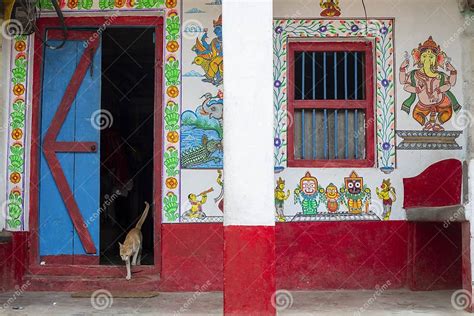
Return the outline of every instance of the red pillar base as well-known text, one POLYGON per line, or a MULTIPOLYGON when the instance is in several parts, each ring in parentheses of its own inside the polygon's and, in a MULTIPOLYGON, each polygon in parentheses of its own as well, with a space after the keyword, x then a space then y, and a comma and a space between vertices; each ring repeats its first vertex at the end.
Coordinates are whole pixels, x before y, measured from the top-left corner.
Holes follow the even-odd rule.
POLYGON ((276 292, 275 277, 275 230, 274 226, 226 226, 224 229, 224 315, 275 315, 276 311, 272 303, 272 295, 276 292))

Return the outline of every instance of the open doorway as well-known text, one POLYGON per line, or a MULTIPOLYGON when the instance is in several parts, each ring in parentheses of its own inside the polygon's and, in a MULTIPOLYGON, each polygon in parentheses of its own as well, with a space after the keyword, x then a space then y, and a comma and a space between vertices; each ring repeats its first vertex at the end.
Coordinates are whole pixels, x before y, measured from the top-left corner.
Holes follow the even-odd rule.
POLYGON ((153 210, 153 183, 154 106, 155 58, 154 27, 135 27, 133 28, 108 28, 102 34, 102 74, 101 101, 102 115, 109 120, 108 126, 101 130, 100 145, 100 187, 101 205, 104 210, 101 214, 100 231, 100 264, 107 265, 123 264, 119 255, 118 242, 123 242, 127 233, 136 224, 144 209, 144 201, 150 202, 151 207, 142 229, 143 238, 142 265, 154 265, 153 210))

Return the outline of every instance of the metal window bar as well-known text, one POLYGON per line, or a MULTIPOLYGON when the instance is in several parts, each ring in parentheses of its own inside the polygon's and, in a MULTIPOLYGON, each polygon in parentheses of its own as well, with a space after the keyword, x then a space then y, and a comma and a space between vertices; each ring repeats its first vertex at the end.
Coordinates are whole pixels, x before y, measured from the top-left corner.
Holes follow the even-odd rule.
MULTIPOLYGON (((348 131, 348 111, 347 108, 344 112, 345 123, 344 126, 344 159, 348 159, 349 144, 348 131)), ((348 56, 347 52, 344 52, 344 98, 347 102, 348 98, 348 79, 349 81, 348 74, 347 60, 348 56)))
MULTIPOLYGON (((316 149, 316 141, 317 143, 316 134, 316 112, 314 108, 312 111, 312 159, 316 159, 317 154, 316 149)), ((315 100, 316 98, 316 68, 315 61, 316 55, 314 51, 312 54, 312 99, 315 100)))
MULTIPOLYGON (((358 159, 358 141, 359 143, 358 136, 359 138, 358 131, 358 111, 356 108, 354 115, 354 155, 355 159, 358 159)), ((354 99, 357 100, 358 98, 358 72, 357 74, 358 66, 358 54, 356 51, 354 54, 354 99)))

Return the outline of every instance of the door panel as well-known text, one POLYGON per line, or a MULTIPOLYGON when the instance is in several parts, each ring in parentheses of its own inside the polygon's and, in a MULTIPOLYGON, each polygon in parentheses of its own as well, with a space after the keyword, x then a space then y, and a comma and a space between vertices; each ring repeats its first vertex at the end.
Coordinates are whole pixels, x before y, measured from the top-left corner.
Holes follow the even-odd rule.
MULTIPOLYGON (((75 141, 82 142, 96 141, 96 153, 77 153, 75 159, 75 171, 74 192, 77 203, 97 249, 99 249, 100 231, 100 215, 99 211, 100 197, 100 131, 95 124, 91 124, 92 115, 99 115, 100 106, 101 76, 101 48, 100 45, 95 54, 92 65, 93 69, 91 76, 91 69, 88 70, 79 89, 75 102, 76 111, 75 130, 75 141)), ((84 248, 76 231, 74 233, 74 254, 82 254, 86 253, 84 248)))
MULTIPOLYGON (((94 254, 94 248, 99 250, 99 197, 100 131, 94 128, 90 121, 92 114, 100 109, 100 84, 101 62, 100 46, 96 41, 94 49, 86 46, 84 41, 91 32, 70 31, 72 40, 67 41, 61 49, 53 50, 45 47, 43 70, 41 115, 41 137, 42 145, 40 167, 39 226, 40 255, 67 255, 94 254), (77 148, 81 141, 95 143, 96 149, 88 152, 77 148), (90 65, 90 56, 85 61, 84 56, 90 53, 93 62, 83 77, 79 75, 81 66, 90 65), (93 245, 85 249, 84 240, 92 240, 93 245), (57 136, 51 124, 60 124, 57 136), (71 102, 67 102, 66 98, 77 91, 71 102), (61 111, 67 111, 63 122, 61 118, 61 111), (73 212, 78 207, 78 213, 73 212), (76 83, 79 87, 73 88, 76 83), (73 192, 72 196, 67 192, 73 192)), ((61 41, 47 41, 56 47, 61 41)))

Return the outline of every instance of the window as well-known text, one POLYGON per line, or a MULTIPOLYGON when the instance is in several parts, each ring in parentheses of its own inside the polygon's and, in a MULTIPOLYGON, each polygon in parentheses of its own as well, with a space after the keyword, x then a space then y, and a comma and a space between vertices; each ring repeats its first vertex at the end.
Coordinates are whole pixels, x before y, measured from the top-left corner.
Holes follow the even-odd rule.
POLYGON ((374 165, 374 110, 373 63, 372 42, 322 42, 290 42, 289 46, 288 127, 288 165, 294 167, 370 167, 374 165))

